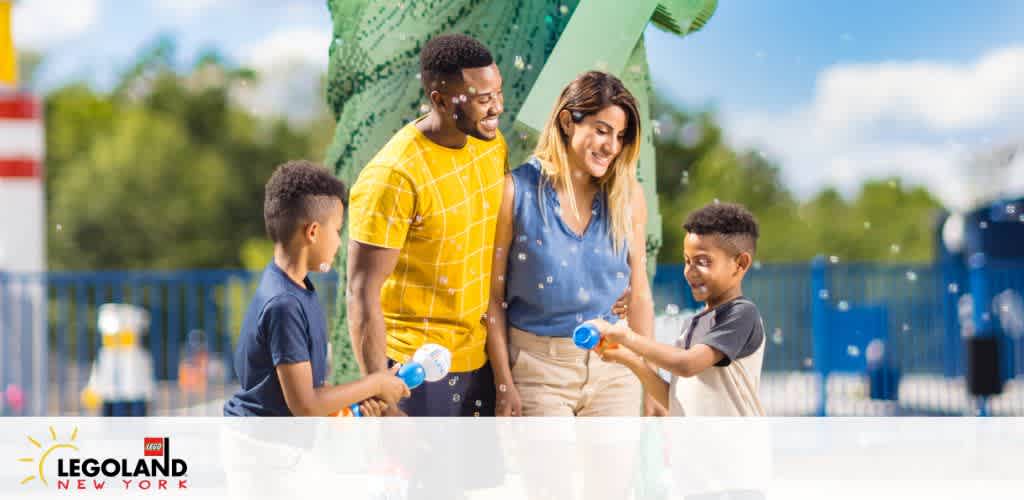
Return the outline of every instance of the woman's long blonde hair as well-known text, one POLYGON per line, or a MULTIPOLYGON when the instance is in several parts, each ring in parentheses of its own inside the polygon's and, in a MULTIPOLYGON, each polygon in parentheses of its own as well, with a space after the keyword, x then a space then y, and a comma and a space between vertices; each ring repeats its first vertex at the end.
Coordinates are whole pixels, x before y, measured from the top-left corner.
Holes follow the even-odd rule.
POLYGON ((568 154, 568 137, 561 127, 559 116, 562 110, 570 111, 573 122, 579 123, 587 116, 598 112, 609 106, 619 106, 627 115, 627 126, 624 132, 623 147, 604 176, 598 180, 600 188, 607 198, 607 212, 610 218, 610 233, 616 253, 626 246, 631 230, 631 188, 636 176, 637 161, 640 153, 640 116, 636 100, 619 79, 609 73, 591 71, 582 74, 572 81, 562 92, 540 136, 534 155, 539 160, 544 178, 541 182, 549 182, 564 189, 571 209, 579 221, 579 207, 577 207, 568 154))

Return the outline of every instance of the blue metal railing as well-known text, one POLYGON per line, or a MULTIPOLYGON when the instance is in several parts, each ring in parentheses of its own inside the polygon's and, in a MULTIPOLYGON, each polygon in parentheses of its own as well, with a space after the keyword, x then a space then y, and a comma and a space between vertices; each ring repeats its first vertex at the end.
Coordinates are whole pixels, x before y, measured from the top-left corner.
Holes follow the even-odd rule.
MULTIPOLYGON (((970 291, 965 272, 941 263, 930 265, 847 264, 820 259, 813 263, 757 264, 744 279, 744 293, 757 304, 763 316, 767 339, 761 392, 771 413, 788 415, 839 414, 876 414, 868 395, 864 370, 867 343, 874 338, 884 339, 888 358, 902 375, 897 398, 883 414, 973 414, 964 384, 963 344, 957 306, 970 291)), ((149 414, 219 414, 220 402, 236 388, 232 355, 242 318, 260 275, 245 271, 205 271, 145 272, 56 272, 41 274, 0 274, 0 415, 75 415, 95 412, 80 400, 101 342, 96 317, 98 305, 114 301, 139 305, 148 311, 152 321, 143 342, 152 357, 156 387, 149 414), (195 347, 198 337, 209 360, 205 383, 195 387, 181 371, 195 347), (190 332, 204 332, 189 344, 190 332)), ((684 311, 698 308, 683 280, 681 265, 661 264, 652 287, 659 314, 671 304, 684 311)), ((992 295, 1008 289, 1024 295, 1024 262, 991 262, 984 271, 992 295)), ((337 274, 312 275, 330 323, 336 317, 337 274)), ((1024 394, 1011 382, 1005 394, 992 400, 995 414, 1024 415, 1024 394)), ((1005 355, 1015 377, 1024 367, 1024 344, 1013 339, 1005 355)))

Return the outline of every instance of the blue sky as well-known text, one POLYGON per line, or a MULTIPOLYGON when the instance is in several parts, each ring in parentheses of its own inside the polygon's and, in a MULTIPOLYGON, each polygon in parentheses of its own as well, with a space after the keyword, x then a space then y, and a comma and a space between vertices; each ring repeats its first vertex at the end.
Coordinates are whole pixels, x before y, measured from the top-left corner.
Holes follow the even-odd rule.
MULTIPOLYGON (((759 149, 782 164, 784 177, 799 195, 806 196, 829 184, 851 194, 864 179, 894 175, 929 187, 951 206, 963 206, 1007 183, 964 169, 974 154, 1024 140, 1024 2, 1008 0, 962 1, 903 1, 721 0, 717 13, 704 30, 684 39, 649 28, 647 44, 655 87, 672 100, 691 108, 714 108, 730 140, 738 147, 759 149)), ((280 74, 295 74, 294 67, 281 70, 284 60, 298 60, 317 70, 326 67, 324 53, 309 48, 326 45, 330 36, 330 19, 323 0, 22 0, 15 8, 15 31, 17 43, 49 54, 40 79, 44 89, 83 78, 102 86, 109 84, 146 42, 163 32, 177 37, 181 56, 192 56, 202 47, 213 47, 237 61, 280 74)), ((1014 172, 1013 178, 1024 179, 1023 161, 1014 172)))
POLYGON ((855 2, 810 0, 721 0, 713 20, 701 31, 684 39, 653 29, 649 30, 648 50, 655 83, 675 100, 693 105, 712 103, 733 107, 783 111, 812 93, 816 75, 823 69, 836 64, 927 59, 965 63, 975 60, 991 49, 1024 42, 1024 2, 1009 0, 985 0, 980 2, 911 0, 907 1, 864 0, 855 2))

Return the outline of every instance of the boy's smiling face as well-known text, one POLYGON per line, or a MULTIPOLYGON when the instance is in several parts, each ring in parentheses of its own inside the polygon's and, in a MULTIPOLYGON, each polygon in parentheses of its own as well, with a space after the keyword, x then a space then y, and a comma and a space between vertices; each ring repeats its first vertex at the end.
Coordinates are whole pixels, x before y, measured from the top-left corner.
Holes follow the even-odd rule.
POLYGON ((692 232, 687 234, 684 240, 684 276, 691 288, 692 295, 697 301, 707 303, 708 308, 712 308, 741 294, 740 287, 744 275, 752 260, 748 252, 734 252, 724 236, 719 234, 697 234, 692 232))

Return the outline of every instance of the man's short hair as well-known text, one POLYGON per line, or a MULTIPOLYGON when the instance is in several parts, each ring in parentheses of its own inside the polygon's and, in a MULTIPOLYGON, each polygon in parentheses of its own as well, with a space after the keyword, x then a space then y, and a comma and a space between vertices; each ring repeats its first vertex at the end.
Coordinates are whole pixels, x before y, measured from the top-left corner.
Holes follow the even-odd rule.
POLYGON ((736 255, 742 252, 747 252, 754 255, 759 234, 759 225, 753 214, 740 204, 731 203, 713 202, 689 214, 684 225, 685 230, 689 233, 718 236, 723 245, 731 254, 736 255))
POLYGON ((266 230, 269 238, 276 243, 286 243, 302 225, 314 221, 323 223, 339 201, 347 208, 348 193, 345 184, 334 176, 323 166, 304 160, 292 160, 277 167, 265 187, 264 216, 266 230))
POLYGON ((430 39, 423 47, 420 53, 420 75, 421 81, 427 95, 433 90, 443 90, 441 82, 460 82, 462 78, 462 70, 466 69, 486 67, 494 63, 493 57, 487 48, 479 41, 469 36, 460 34, 443 34, 430 39))

